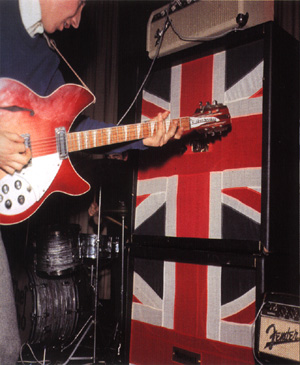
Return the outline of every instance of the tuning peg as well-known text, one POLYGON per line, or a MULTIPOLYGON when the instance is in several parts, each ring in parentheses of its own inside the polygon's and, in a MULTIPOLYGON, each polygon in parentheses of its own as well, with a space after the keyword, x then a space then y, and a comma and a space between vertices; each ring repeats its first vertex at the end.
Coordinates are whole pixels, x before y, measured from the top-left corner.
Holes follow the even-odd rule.
POLYGON ((196 114, 200 113, 201 111, 203 114, 203 109, 204 109, 202 101, 200 101, 199 104, 199 108, 196 108, 195 113, 196 114))

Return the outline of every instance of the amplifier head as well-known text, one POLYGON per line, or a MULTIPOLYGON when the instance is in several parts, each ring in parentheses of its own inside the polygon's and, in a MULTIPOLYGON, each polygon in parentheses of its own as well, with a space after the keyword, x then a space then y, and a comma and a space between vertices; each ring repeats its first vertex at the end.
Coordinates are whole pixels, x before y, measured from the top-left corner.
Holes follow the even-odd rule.
POLYGON ((274 20, 274 0, 253 0, 249 1, 245 0, 233 0, 229 1, 219 0, 178 0, 169 2, 171 3, 152 12, 148 21, 147 28, 147 49, 150 58, 154 58, 156 54, 157 44, 157 40, 165 25, 167 12, 172 23, 178 34, 175 33, 170 26, 166 32, 160 50, 159 56, 163 56, 198 44, 193 41, 186 41, 179 38, 178 35, 185 38, 202 38, 216 36, 238 27, 237 18, 239 14, 243 15, 247 15, 245 28, 254 26, 265 22, 274 20))
POLYGON ((259 314, 258 326, 256 328, 256 353, 259 359, 263 361, 282 364, 282 361, 285 360, 284 364, 291 363, 295 363, 299 364, 300 360, 300 309, 299 298, 289 296, 277 295, 272 294, 264 303, 259 314))

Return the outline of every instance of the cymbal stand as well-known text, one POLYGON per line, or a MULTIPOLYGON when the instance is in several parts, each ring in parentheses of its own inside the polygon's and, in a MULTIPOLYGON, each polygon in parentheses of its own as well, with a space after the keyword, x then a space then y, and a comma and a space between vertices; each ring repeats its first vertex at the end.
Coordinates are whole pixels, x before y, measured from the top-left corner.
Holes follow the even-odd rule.
MULTIPOLYGON (((98 297, 98 293, 99 271, 99 257, 100 243, 101 221, 101 214, 102 194, 100 186, 99 195, 99 200, 98 204, 99 208, 98 217, 98 227, 96 247, 96 266, 95 271, 94 292, 94 313, 89 318, 83 326, 77 335, 72 343, 61 350, 63 351, 74 343, 80 334, 82 332, 83 332, 78 342, 66 362, 61 365, 66 365, 69 361, 74 360, 93 360, 93 364, 96 364, 97 339, 97 319, 98 297), (87 334, 93 325, 93 357, 72 357, 77 350, 80 344, 87 334)), ((91 271, 95 270, 94 269, 94 265, 91 266, 91 271)))
POLYGON ((98 228, 97 235, 96 256, 96 269, 95 278, 94 299, 94 329, 93 358, 93 362, 96 363, 96 359, 97 339, 97 319, 98 297, 98 293, 99 271, 99 254, 100 246, 99 248, 100 243, 101 229, 101 213, 102 197, 102 193, 101 188, 100 186, 99 193, 99 198, 98 205, 99 209, 98 214, 98 228))
POLYGON ((121 273, 120 294, 120 309, 119 338, 119 342, 117 356, 121 357, 121 350, 123 338, 124 314, 124 290, 125 284, 124 286, 125 280, 124 281, 125 269, 125 218, 127 211, 126 207, 124 203, 125 202, 119 202, 121 203, 121 207, 119 208, 119 212, 121 216, 122 222, 121 243, 121 247, 120 251, 121 257, 121 273))

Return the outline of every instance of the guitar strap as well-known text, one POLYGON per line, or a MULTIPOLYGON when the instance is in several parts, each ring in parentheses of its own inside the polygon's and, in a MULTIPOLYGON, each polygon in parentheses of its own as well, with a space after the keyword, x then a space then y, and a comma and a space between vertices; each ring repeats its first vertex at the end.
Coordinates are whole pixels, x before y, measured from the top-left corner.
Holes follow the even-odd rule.
POLYGON ((77 78, 85 89, 87 89, 94 97, 94 99, 96 99, 95 95, 92 92, 72 67, 70 64, 58 49, 54 40, 49 38, 47 34, 44 31, 43 35, 46 40, 48 45, 50 49, 55 50, 61 58, 66 64, 77 78))

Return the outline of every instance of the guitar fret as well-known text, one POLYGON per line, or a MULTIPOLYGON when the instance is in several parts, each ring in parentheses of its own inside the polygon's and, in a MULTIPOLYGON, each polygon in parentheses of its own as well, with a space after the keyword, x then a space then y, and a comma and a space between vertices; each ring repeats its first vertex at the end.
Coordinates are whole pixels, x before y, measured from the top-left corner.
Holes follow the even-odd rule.
POLYGON ((98 131, 98 139, 97 141, 99 146, 103 146, 104 144, 104 139, 103 141, 104 135, 104 129, 102 129, 98 131))
POLYGON ((116 143, 118 142, 117 133, 118 135, 117 128, 118 127, 113 127, 115 128, 112 128, 112 143, 116 143))
POLYGON ((142 128, 143 134, 143 138, 148 137, 150 135, 149 132, 149 124, 150 123, 147 122, 143 123, 142 128))
POLYGON ((93 142, 93 147, 96 147, 97 145, 96 141, 97 143, 97 133, 96 132, 98 131, 92 130, 94 131, 90 131, 92 132, 93 142))
POLYGON ((81 150, 81 146, 80 135, 79 133, 76 133, 77 143, 77 147, 78 145, 77 150, 81 150))
POLYGON ((170 126, 171 122, 172 121, 169 120, 165 121, 166 132, 167 131, 169 131, 170 126))
POLYGON ((156 123, 157 122, 152 121, 150 122, 151 132, 151 136, 155 135, 154 134, 156 123))
POLYGON ((126 142, 127 140, 127 126, 126 124, 123 128, 125 133, 125 137, 124 138, 126 142))
POLYGON ((136 127, 137 133, 137 139, 141 139, 140 138, 141 127, 140 124, 137 124, 137 129, 136 127))
POLYGON ((86 149, 90 148, 89 147, 88 134, 88 132, 84 133, 84 144, 86 149))
POLYGON ((111 133, 111 129, 109 128, 108 127, 107 134, 107 144, 110 144, 111 133))
POLYGON ((117 136, 115 137, 117 138, 117 142, 118 144, 120 140, 119 136, 119 132, 120 128, 117 128, 116 130, 117 134, 116 132, 117 136))

